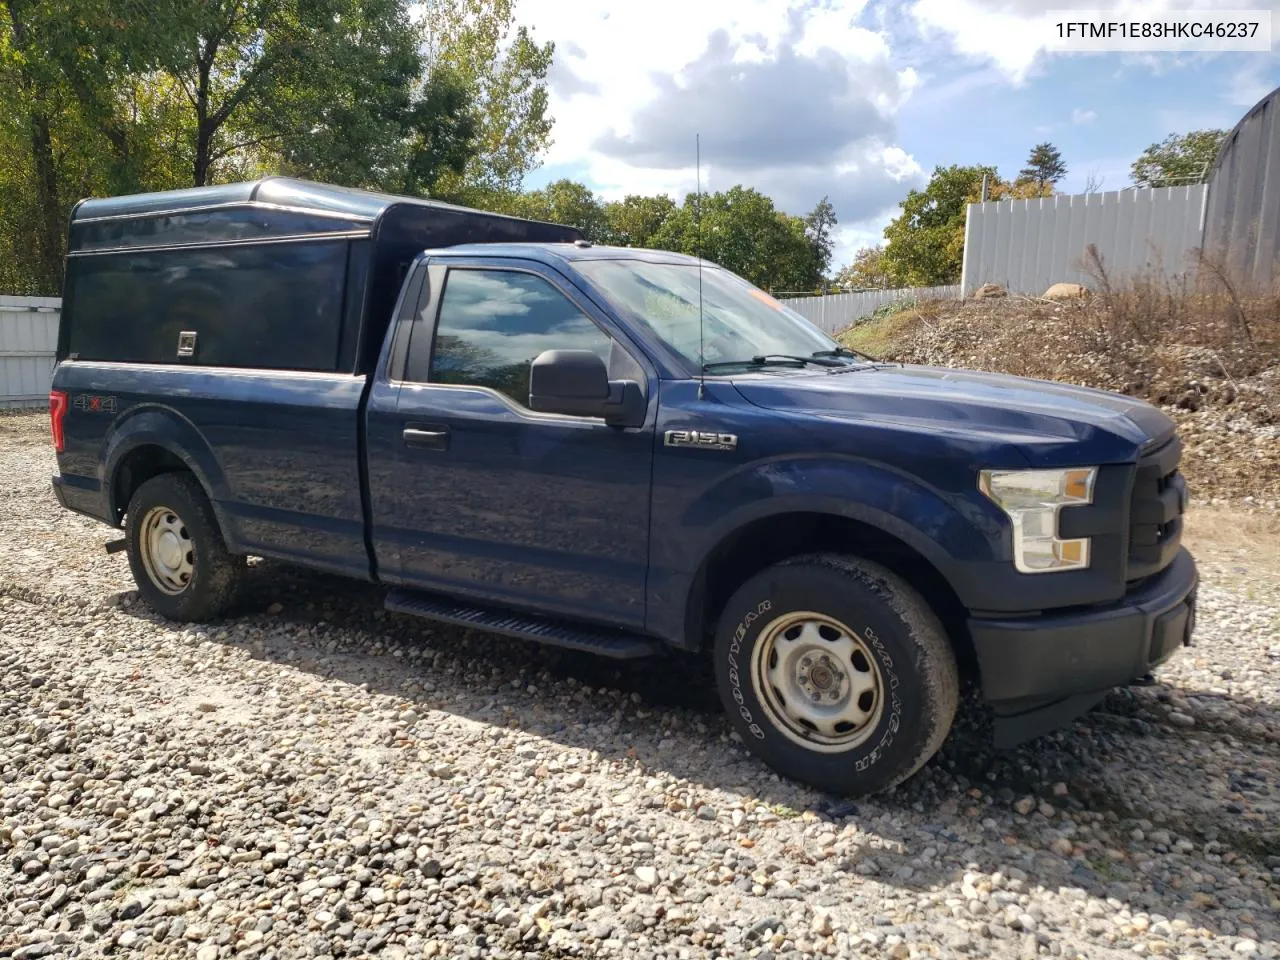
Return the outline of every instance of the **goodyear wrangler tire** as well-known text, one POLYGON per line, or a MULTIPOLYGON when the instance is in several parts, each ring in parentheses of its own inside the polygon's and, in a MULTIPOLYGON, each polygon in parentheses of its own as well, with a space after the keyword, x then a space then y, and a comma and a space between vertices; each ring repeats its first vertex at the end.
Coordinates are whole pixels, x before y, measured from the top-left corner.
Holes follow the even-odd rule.
POLYGON ((862 796, 889 789, 912 776, 936 753, 951 729, 960 692, 955 654, 939 621, 920 595, 903 580, 877 564, 853 557, 823 554, 795 558, 766 569, 743 584, 729 600, 716 630, 714 658, 719 692, 732 725, 751 751, 779 774, 833 793, 862 796))

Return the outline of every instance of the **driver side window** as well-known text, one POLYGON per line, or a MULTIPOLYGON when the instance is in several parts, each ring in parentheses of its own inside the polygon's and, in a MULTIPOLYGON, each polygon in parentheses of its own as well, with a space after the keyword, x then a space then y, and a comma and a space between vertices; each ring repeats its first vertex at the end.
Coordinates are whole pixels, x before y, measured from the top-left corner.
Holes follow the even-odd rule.
POLYGON ((531 362, 546 349, 585 349, 596 353, 609 365, 615 341, 546 280, 534 274, 510 270, 454 268, 447 273, 431 355, 426 358, 427 342, 416 348, 418 337, 411 343, 406 372, 407 381, 482 386, 501 392, 523 406, 528 406, 531 362))

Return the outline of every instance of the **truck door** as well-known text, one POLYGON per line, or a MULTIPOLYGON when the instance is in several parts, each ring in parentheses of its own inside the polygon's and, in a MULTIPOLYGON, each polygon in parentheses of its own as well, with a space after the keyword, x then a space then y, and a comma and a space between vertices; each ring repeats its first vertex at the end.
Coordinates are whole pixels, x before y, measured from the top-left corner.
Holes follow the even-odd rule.
POLYGON ((398 384, 394 393, 374 391, 369 408, 370 493, 380 574, 385 581, 555 614, 641 626, 644 621, 655 406, 651 380, 634 350, 609 331, 607 319, 559 273, 534 261, 495 259, 433 261, 401 359, 390 372, 398 384), (644 427, 619 429, 594 418, 534 413, 527 404, 531 360, 547 349, 591 349, 610 365, 611 376, 639 380, 651 401, 644 427))

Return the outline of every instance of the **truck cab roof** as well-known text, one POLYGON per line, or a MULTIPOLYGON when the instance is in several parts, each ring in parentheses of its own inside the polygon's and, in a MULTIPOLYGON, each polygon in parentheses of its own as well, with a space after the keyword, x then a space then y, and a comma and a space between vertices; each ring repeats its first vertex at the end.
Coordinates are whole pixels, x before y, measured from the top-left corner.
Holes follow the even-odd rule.
MULTIPOLYGON (((669 251, 594 244, 584 241, 550 243, 535 243, 461 244, 437 251, 429 252, 458 256, 474 256, 520 258, 571 263, 586 260, 619 259, 658 263, 697 265, 700 261, 696 257, 669 251)), ((709 261, 701 260, 703 266, 709 269, 717 267, 709 261)))

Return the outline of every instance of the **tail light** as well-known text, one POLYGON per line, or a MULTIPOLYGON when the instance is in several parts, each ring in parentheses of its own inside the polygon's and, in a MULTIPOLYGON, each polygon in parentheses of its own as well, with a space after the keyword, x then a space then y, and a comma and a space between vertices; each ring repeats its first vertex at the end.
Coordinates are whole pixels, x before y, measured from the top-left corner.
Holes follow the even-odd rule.
POLYGON ((68 396, 65 392, 54 390, 49 394, 52 435, 55 451, 59 453, 63 452, 65 445, 63 423, 64 417, 68 407, 68 396))

